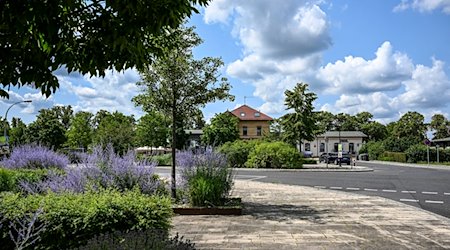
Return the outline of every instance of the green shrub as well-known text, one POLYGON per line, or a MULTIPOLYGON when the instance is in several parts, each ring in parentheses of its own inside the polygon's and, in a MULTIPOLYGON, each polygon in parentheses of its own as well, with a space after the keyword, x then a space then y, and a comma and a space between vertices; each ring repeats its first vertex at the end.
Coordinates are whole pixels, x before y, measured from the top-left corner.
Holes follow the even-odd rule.
POLYGON ((170 154, 163 154, 161 155, 156 155, 149 157, 148 158, 148 159, 157 163, 157 166, 171 166, 172 164, 172 155, 170 154))
POLYGON ((296 149, 290 145, 283 142, 264 142, 256 146, 254 150, 250 152, 248 161, 244 164, 248 167, 253 168, 302 168, 302 157, 296 149))
MULTIPOLYGON (((111 190, 107 190, 100 192, 90 192, 79 194, 69 193, 21 196, 22 195, 6 192, 0 193, 0 212, 5 219, 4 225, 9 225, 9 223, 15 221, 36 210, 41 207, 43 212, 39 217, 38 222, 46 224, 45 229, 40 233, 40 237, 33 249, 61 249, 77 247, 86 243, 90 239, 99 234, 117 230, 117 231, 158 229, 168 232, 172 211, 170 197, 148 196, 140 193, 138 189, 122 192, 111 190)), ((0 245, 6 249, 11 249, 12 243, 7 232, 8 228, 3 226, 0 230, 0 245)))
POLYGON ((263 142, 259 140, 242 141, 244 140, 237 140, 233 142, 228 142, 219 147, 218 151, 226 156, 229 166, 237 168, 244 167, 250 153, 254 149, 256 145, 257 145, 263 142))
POLYGON ((381 157, 380 160, 387 161, 392 161, 396 162, 405 163, 407 162, 407 158, 406 153, 394 152, 384 152, 381 157))
MULTIPOLYGON (((427 162, 427 150, 427 146, 422 144, 418 144, 413 146, 412 146, 406 151, 407 159, 408 162, 413 163, 423 162, 427 162)), ((450 150, 448 147, 447 149, 439 148, 439 162, 450 162, 450 150)), ((428 149, 429 151, 429 161, 432 162, 437 162, 437 150, 435 147, 431 147, 428 149)))
POLYGON ((303 164, 317 164, 317 160, 313 159, 309 159, 303 158, 302 160, 303 164))
POLYGON ((381 157, 385 150, 383 142, 379 141, 370 141, 362 146, 361 150, 359 152, 360 154, 364 153, 368 153, 370 160, 377 160, 381 157))
POLYGON ((8 169, 0 168, 0 192, 6 191, 17 192, 21 190, 20 186, 20 182, 24 182, 33 183, 41 181, 48 177, 48 170, 44 169, 8 169))

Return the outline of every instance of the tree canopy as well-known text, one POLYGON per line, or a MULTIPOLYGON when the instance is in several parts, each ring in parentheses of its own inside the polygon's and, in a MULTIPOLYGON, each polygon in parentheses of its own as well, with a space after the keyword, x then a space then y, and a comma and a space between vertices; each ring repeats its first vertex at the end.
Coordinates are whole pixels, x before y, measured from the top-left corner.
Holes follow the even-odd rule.
POLYGON ((172 43, 171 33, 166 32, 168 28, 177 28, 193 12, 198 12, 195 6, 205 6, 210 0, 194 0, 122 1, 88 0, 59 1, 55 0, 38 1, 5 0, 0 2, 0 56, 0 82, 3 86, 0 90, 0 97, 8 97, 7 91, 12 86, 27 86, 40 89, 42 93, 48 96, 60 86, 54 72, 63 67, 69 72, 77 71, 82 74, 99 75, 104 76, 104 71, 108 69, 122 70, 133 67, 142 69, 156 57, 179 45, 172 43))
POLYGON ((229 141, 236 141, 239 137, 239 130, 238 126, 239 122, 238 118, 228 112, 217 114, 211 119, 211 123, 204 128, 203 131, 202 142, 203 142, 209 145, 219 146, 229 141))

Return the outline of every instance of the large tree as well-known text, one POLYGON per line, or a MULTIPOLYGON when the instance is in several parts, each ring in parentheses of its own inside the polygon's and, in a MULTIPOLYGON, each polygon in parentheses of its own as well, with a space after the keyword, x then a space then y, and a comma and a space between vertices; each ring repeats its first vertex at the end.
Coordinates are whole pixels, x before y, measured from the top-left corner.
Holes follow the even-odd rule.
POLYGON ((26 133, 27 125, 19 118, 12 117, 11 127, 9 133, 8 133, 10 137, 10 144, 16 146, 24 144, 27 142, 26 133))
POLYGON ((297 83, 293 90, 285 90, 285 105, 290 112, 282 117, 281 121, 283 132, 283 139, 287 142, 295 145, 297 144, 301 144, 303 140, 313 141, 318 130, 315 116, 313 111, 314 109, 313 102, 317 99, 317 95, 313 92, 309 92, 308 84, 302 83, 297 83))
POLYGON ((201 43, 200 37, 195 33, 193 28, 181 28, 171 32, 177 40, 178 48, 169 51, 163 56, 157 58, 153 64, 147 68, 141 71, 142 81, 138 82, 138 86, 142 88, 143 93, 133 98, 134 102, 148 112, 153 111, 158 111, 171 118, 172 162, 172 196, 176 197, 175 174, 175 170, 176 166, 175 159, 177 140, 176 141, 177 124, 180 124, 180 120, 193 116, 207 103, 217 100, 234 99, 229 93, 230 86, 226 78, 220 77, 220 69, 223 65, 221 58, 206 57, 198 60, 193 58, 192 49, 201 43), (216 85, 217 81, 221 83, 216 85))
POLYGON ((433 131, 434 129, 433 135, 433 139, 440 139, 450 137, 449 124, 449 122, 445 116, 441 114, 436 114, 432 116, 430 126, 433 131))
POLYGON ((76 113, 73 118, 70 126, 66 133, 67 139, 66 146, 70 148, 80 148, 87 149, 92 142, 93 138, 93 119, 94 115, 89 112, 81 111, 76 113))
POLYGON ((424 121, 424 117, 421 113, 415 112, 410 111, 405 114, 396 122, 391 135, 395 138, 400 138, 409 137, 414 138, 415 141, 419 143, 425 138, 426 128, 424 121))
POLYGON ((203 131, 202 142, 203 142, 209 145, 219 146, 229 141, 236 141, 239 137, 239 129, 238 127, 239 123, 239 119, 233 115, 228 112, 217 114, 211 119, 211 123, 204 128, 203 131))
POLYGON ((66 135, 65 137, 66 130, 62 122, 55 109, 41 109, 35 121, 28 125, 26 132, 27 142, 35 143, 55 149, 59 149, 66 141, 66 135))
POLYGON ((39 89, 48 96, 60 86, 54 72, 61 68, 86 74, 95 75, 104 75, 105 70, 110 69, 121 70, 133 67, 142 69, 157 56, 178 45, 171 42, 170 33, 165 32, 167 28, 177 28, 193 11, 197 13, 196 6, 205 6, 209 0, 171 0, 143 1, 131 0, 127 1, 81 0, 66 1, 52 0, 43 1, 1 0, 0 5, 0 56, 7 60, 0 60, 0 82, 3 86, 0 90, 0 96, 8 97, 7 90, 12 86, 27 86, 39 89))
POLYGON ((157 147, 161 146, 166 147, 168 143, 170 129, 168 127, 168 121, 164 115, 155 111, 153 111, 146 114, 140 118, 137 125, 136 134, 136 144, 140 146, 150 146, 157 147))

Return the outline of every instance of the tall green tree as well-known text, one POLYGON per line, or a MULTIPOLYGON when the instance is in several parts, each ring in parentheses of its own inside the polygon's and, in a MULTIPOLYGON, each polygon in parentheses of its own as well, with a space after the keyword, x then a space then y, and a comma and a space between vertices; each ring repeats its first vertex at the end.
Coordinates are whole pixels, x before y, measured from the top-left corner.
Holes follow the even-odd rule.
POLYGON ((220 69, 223 65, 221 58, 206 57, 198 60, 193 58, 192 49, 201 43, 200 37, 195 33, 193 28, 181 28, 172 31, 179 47, 172 50, 168 50, 166 54, 156 59, 154 63, 149 67, 141 71, 142 80, 136 84, 141 88, 143 93, 133 98, 133 101, 147 112, 154 111, 158 111, 171 118, 172 162, 172 196, 176 197, 175 174, 176 163, 175 158, 176 154, 175 147, 177 144, 176 133, 178 128, 177 124, 184 124, 183 118, 192 116, 202 107, 207 103, 215 101, 228 99, 233 100, 233 96, 229 94, 230 86, 226 78, 220 76, 220 69))
POLYGON ((388 133, 386 126, 378 122, 374 121, 369 122, 361 125, 360 131, 367 135, 369 141, 378 141, 383 140, 387 137, 388 133))
POLYGON ((333 123, 333 130, 348 131, 354 131, 358 130, 358 126, 359 127, 357 119, 355 117, 348 114, 342 113, 340 113, 336 115, 333 123))
POLYGON ((134 67, 142 69, 157 56, 175 47, 169 33, 165 32, 167 28, 176 28, 193 12, 198 12, 196 6, 206 6, 209 0, 194 0, 122 1, 88 0, 59 1, 55 0, 41 1, 28 1, 4 0, 0 3, 0 22, 1 26, 0 55, 8 60, 0 60, 0 82, 3 86, 0 90, 0 97, 8 97, 7 89, 11 86, 27 86, 38 89, 44 94, 48 96, 60 86, 55 75, 55 70, 65 67, 69 72, 77 71, 83 74, 100 75, 104 76, 105 70, 110 69, 121 70, 134 67))
POLYGON ((325 111, 317 111, 319 112, 314 112, 314 114, 316 121, 317 130, 316 134, 321 134, 326 132, 332 130, 334 125, 333 124, 335 117, 331 112, 325 111))
POLYGON ((440 139, 450 137, 449 122, 445 116, 441 114, 436 114, 432 116, 430 126, 433 131, 434 129, 433 135, 433 139, 440 139))
POLYGON ((239 137, 239 129, 238 127, 239 123, 239 119, 233 115, 228 112, 217 114, 211 119, 211 123, 204 128, 203 131, 202 142, 203 142, 209 145, 219 146, 229 141, 236 141, 239 137))
POLYGON ((313 141, 317 131, 318 131, 316 121, 313 110, 314 110, 313 102, 317 99, 317 95, 313 92, 309 92, 308 84, 302 83, 297 83, 293 90, 285 90, 285 107, 292 112, 282 116, 281 122, 283 129, 283 139, 287 142, 294 145, 301 144, 303 140, 313 141))
POLYGON ((134 147, 135 129, 135 120, 133 116, 127 116, 117 111, 116 112, 107 114, 102 113, 103 118, 99 122, 98 126, 94 132, 93 143, 99 145, 105 146, 109 144, 113 146, 115 152, 122 155, 134 147))
POLYGON ((80 111, 75 114, 72 120, 69 128, 66 133, 67 141, 65 145, 70 148, 80 148, 87 149, 92 142, 93 138, 93 119, 94 115, 90 112, 80 111))
POLYGON ((55 149, 55 150, 61 148, 66 141, 66 135, 65 137, 66 130, 58 115, 54 110, 50 109, 41 109, 35 121, 28 125, 26 132, 27 141, 31 143, 35 143, 55 149))
POLYGON ((24 144, 27 142, 26 131, 27 127, 25 123, 19 118, 17 118, 13 117, 12 120, 11 124, 11 128, 8 134, 9 134, 10 138, 10 145, 16 146, 24 144))
POLYGON ((136 141, 137 145, 142 146, 150 146, 157 147, 161 146, 166 147, 168 143, 170 129, 168 127, 168 122, 164 115, 160 113, 155 111, 151 111, 140 118, 137 125, 136 132, 136 141))
POLYGON ((410 111, 405 114, 398 120, 393 128, 392 134, 395 138, 410 137, 414 138, 418 143, 423 141, 425 137, 426 129, 424 122, 424 117, 421 113, 415 112, 410 111))

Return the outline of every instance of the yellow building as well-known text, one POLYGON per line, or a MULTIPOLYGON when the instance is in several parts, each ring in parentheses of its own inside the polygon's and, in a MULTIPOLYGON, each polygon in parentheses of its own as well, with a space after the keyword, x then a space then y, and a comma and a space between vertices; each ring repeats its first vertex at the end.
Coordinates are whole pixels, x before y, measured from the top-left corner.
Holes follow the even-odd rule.
POLYGON ((270 122, 274 119, 267 115, 246 105, 243 105, 230 112, 239 119, 239 133, 241 139, 255 139, 262 138, 263 135, 269 132, 270 122))

